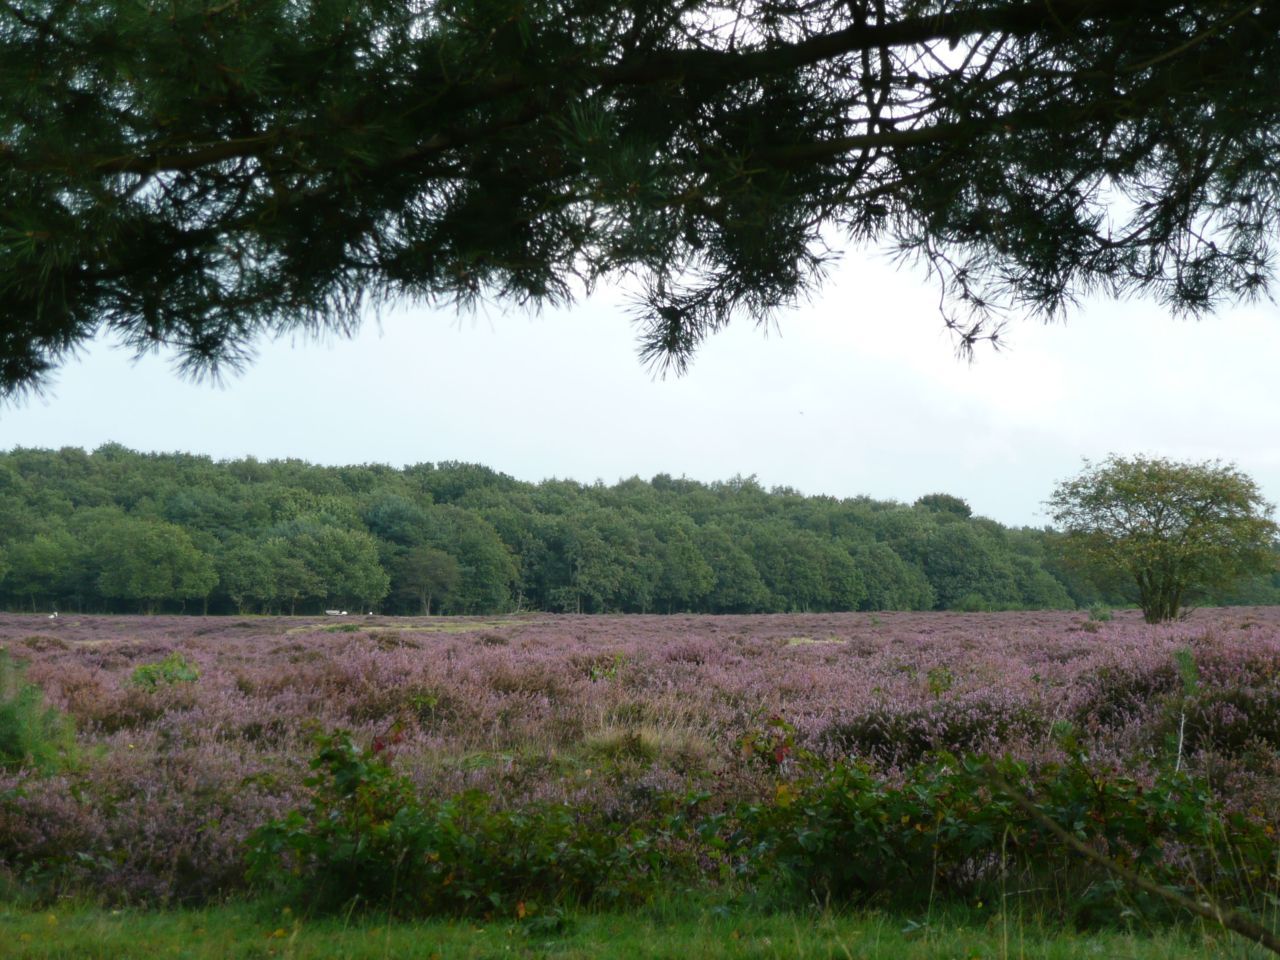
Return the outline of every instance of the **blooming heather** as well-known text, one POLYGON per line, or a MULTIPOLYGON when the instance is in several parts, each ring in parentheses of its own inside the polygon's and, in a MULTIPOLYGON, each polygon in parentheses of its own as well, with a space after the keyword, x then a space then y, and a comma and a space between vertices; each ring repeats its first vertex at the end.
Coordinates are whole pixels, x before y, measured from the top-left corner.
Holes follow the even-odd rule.
POLYGON ((624 815, 667 791, 697 788, 728 798, 756 787, 739 741, 776 714, 791 722, 802 744, 827 756, 860 756, 889 773, 933 750, 1007 752, 1031 761, 1059 757, 1068 730, 1095 763, 1124 766, 1136 775, 1174 761, 1208 774, 1229 802, 1256 815, 1276 817, 1280 789, 1280 608, 1199 610, 1186 622, 1150 627, 1133 611, 1101 624, 1078 612, 908 613, 740 616, 539 616, 486 619, 101 617, 0 615, 0 645, 27 664, 27 678, 77 721, 82 758, 79 768, 47 779, 27 770, 0 776, 0 871, 57 876, 57 883, 131 899, 199 899, 243 883, 243 840, 254 828, 300 803, 315 733, 342 727, 364 742, 396 730, 396 762, 431 797, 479 786, 501 805, 561 799, 593 803, 624 815), (145 687, 129 681, 137 668, 175 653, 195 667, 198 681, 145 687))

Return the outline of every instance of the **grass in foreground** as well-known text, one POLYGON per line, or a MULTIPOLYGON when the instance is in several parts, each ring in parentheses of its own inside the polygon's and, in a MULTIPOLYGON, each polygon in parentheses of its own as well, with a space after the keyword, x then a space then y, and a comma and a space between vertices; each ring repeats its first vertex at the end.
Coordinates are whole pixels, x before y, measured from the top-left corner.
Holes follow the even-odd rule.
POLYGON ((1026 918, 977 912, 958 918, 905 917, 872 912, 855 914, 762 912, 729 906, 662 904, 632 913, 578 913, 549 922, 498 920, 488 922, 446 921, 385 923, 370 917, 307 919, 257 903, 194 910, 148 911, 65 908, 35 912, 0 906, 0 954, 8 960, 43 958, 185 958, 291 958, 297 960, 409 958, 413 960, 487 960, 491 958, 554 958, 558 960, 597 958, 847 958, 853 960, 1002 960, 1006 958, 1164 960, 1211 958, 1246 960, 1270 956, 1221 932, 1201 929, 1080 933, 1046 928, 1026 918))

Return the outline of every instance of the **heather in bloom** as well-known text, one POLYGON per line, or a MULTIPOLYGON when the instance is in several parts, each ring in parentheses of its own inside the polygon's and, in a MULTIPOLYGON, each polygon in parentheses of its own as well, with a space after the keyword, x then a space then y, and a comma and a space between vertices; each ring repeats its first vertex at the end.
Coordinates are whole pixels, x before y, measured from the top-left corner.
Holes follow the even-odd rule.
POLYGON ((767 784, 742 750, 743 739, 778 715, 794 727, 796 744, 823 757, 859 759, 890 777, 933 751, 1007 753, 1031 765, 1061 759, 1066 733, 1094 765, 1123 770, 1141 784, 1171 764, 1207 776, 1234 811, 1274 820, 1280 803, 1280 612, 1272 607, 1201 610, 1185 622, 1151 626, 1132 610, 1100 623, 1083 612, 838 614, 725 616, 536 616, 495 618, 144 618, 0 615, 0 643, 51 705, 75 719, 82 763, 50 778, 25 769, 0 773, 0 871, 57 878, 56 885, 131 899, 195 899, 238 888, 244 881, 243 842, 253 830, 306 802, 308 766, 317 733, 344 729, 363 747, 383 746, 424 799, 441 799, 479 788, 499 810, 548 801, 588 805, 608 816, 639 815, 673 792, 702 790, 712 805, 758 794, 767 784), (185 664, 196 679, 142 686, 133 680, 140 668, 166 662, 185 664))

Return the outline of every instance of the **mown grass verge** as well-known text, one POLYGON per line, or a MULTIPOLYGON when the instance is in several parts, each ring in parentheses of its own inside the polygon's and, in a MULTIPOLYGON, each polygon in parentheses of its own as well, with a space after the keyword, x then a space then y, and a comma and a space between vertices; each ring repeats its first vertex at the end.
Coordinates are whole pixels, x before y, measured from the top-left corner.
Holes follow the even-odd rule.
POLYGON ((1192 925, 1174 929, 1078 932, 1040 923, 1036 918, 976 907, 946 915, 861 912, 757 910, 734 903, 684 899, 662 900, 636 911, 567 913, 551 924, 516 920, 441 920, 388 923, 374 914, 311 918, 257 902, 178 911, 110 910, 82 907, 26 912, 0 907, 0 939, 6 960, 130 960, 143 958, 304 960, 405 958, 409 960, 488 960, 492 958, 554 958, 558 960, 597 958, 765 958, 887 960, 1004 960, 1008 958, 1166 960, 1249 960, 1266 955, 1212 930, 1192 925))

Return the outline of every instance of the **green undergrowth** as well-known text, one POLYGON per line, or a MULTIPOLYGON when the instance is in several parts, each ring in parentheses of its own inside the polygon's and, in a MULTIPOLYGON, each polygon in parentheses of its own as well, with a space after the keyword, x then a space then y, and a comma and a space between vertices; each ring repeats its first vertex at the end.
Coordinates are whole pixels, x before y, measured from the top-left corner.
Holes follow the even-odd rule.
POLYGON ((65 714, 45 704, 42 690, 26 681, 24 665, 12 659, 6 649, 0 647, 0 771, 29 767, 47 773, 73 764, 77 754, 73 722, 65 714))
POLYGON ((693 864, 678 851, 679 816, 635 825, 557 803, 518 810, 497 809, 486 794, 473 790, 435 803, 419 799, 411 782, 383 759, 395 745, 393 737, 360 749, 345 733, 321 737, 307 785, 313 794, 309 805, 257 830, 250 841, 249 876, 257 885, 314 910, 337 912, 354 908, 389 909, 401 915, 548 914, 567 902, 642 902, 666 872, 690 875, 693 864))
POLYGON ((621 812, 547 802, 504 809, 479 792, 426 801, 387 758, 397 745, 393 735, 361 748, 342 732, 320 738, 306 805, 256 831, 249 841, 249 876, 259 891, 310 913, 380 912, 401 917, 517 917, 551 922, 567 910, 635 908, 681 890, 694 894, 750 888, 772 907, 798 908, 812 903, 907 912, 993 901, 1073 926, 1119 929, 1134 922, 1176 924, 1187 919, 1160 897, 1133 889, 1051 832, 1053 823, 1120 866, 1170 890, 1227 904, 1267 921, 1280 885, 1280 851, 1268 826, 1221 810, 1204 782, 1172 770, 1142 784, 1117 771, 1091 767, 1083 756, 1033 769, 1017 761, 940 755, 888 779, 863 764, 825 760, 796 747, 790 726, 778 719, 742 746, 769 773, 773 787, 754 800, 727 803, 709 794, 652 797, 644 806, 621 812))
POLYGON ((550 923, 514 917, 390 922, 376 914, 308 916, 261 901, 190 910, 144 911, 61 906, 36 912, 0 908, 0 953, 8 960, 139 960, 143 958, 343 960, 495 960, 501 958, 584 960, 591 958, 788 958, 792 960, 1008 960, 1012 958, 1164 960, 1253 960, 1268 955, 1201 926, 1081 932, 1048 924, 1037 917, 975 905, 950 913, 757 909, 729 900, 669 898, 632 911, 573 911, 550 923))
POLYGON ((174 651, 161 660, 140 665, 133 670, 130 676, 130 683, 145 690, 151 690, 180 683, 196 683, 200 676, 198 668, 180 652, 174 651))

